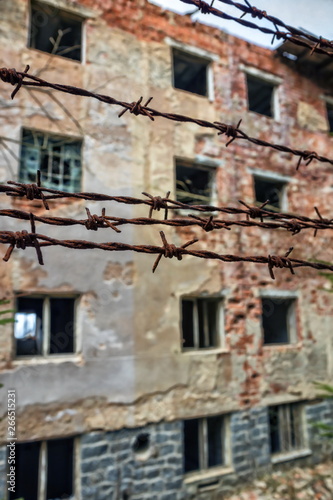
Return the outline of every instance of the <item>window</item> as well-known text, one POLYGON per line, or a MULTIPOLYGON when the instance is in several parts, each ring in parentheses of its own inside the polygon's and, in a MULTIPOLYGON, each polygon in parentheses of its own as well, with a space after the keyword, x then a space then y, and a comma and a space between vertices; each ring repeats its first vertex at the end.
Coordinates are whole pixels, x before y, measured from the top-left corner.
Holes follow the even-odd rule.
POLYGON ((15 493, 9 492, 9 500, 21 498, 27 500, 48 500, 73 498, 74 492, 74 441, 71 437, 66 439, 52 440, 44 442, 39 442, 17 443, 15 449, 16 454, 15 459, 15 493))
POLYGON ((328 129, 330 133, 333 133, 333 104, 331 103, 326 102, 326 106, 328 123, 328 129))
POLYGON ((83 23, 82 18, 65 11, 61 10, 57 7, 31 0, 31 17, 30 28, 29 47, 37 49, 49 53, 80 61, 82 60, 82 27, 83 23))
POLYGON ((251 75, 252 74, 246 74, 247 81, 248 109, 255 112, 266 116, 273 117, 275 112, 274 107, 274 92, 276 85, 267 81, 251 75))
POLYGON ((176 162, 176 200, 183 203, 192 204, 210 204, 212 199, 214 178, 215 176, 215 169, 212 167, 193 163, 177 159, 176 162))
POLYGON ((302 417, 302 405, 295 403, 290 404, 285 404, 277 406, 273 406, 269 408, 270 445, 272 454, 279 453, 284 453, 304 448, 304 435, 302 417))
POLYGON ((184 457, 184 473, 195 471, 204 470, 213 467, 226 465, 225 452, 225 417, 221 416, 214 416, 198 419, 191 419, 183 421, 183 435, 184 457))
POLYGON ((43 187, 58 189, 65 191, 80 191, 81 169, 81 157, 82 141, 76 139, 23 129, 22 134, 22 141, 20 167, 19 177, 21 182, 31 183, 35 182, 37 169, 41 171, 41 179, 43 187))
POLYGON ((264 207, 265 210, 272 211, 286 210, 286 181, 279 180, 272 177, 255 175, 253 176, 254 181, 255 199, 257 204, 260 205, 269 200, 269 204, 264 207))
POLYGON ((75 353, 74 324, 75 315, 74 313, 75 299, 67 297, 17 297, 16 310, 14 328, 14 334, 16 346, 16 356, 40 356, 75 353))
POLYGON ((295 299, 277 298, 270 298, 262 298, 262 320, 263 338, 264 344, 284 344, 296 341, 296 328, 295 299))
POLYGON ((208 70, 211 60, 194 55, 190 53, 181 51, 177 49, 173 49, 173 86, 177 89, 184 90, 196 94, 204 96, 208 96, 208 70))
POLYGON ((183 349, 207 349, 221 346, 222 343, 220 339, 223 327, 223 307, 221 298, 200 298, 191 297, 187 298, 183 298, 181 302, 182 310, 182 335, 183 349))

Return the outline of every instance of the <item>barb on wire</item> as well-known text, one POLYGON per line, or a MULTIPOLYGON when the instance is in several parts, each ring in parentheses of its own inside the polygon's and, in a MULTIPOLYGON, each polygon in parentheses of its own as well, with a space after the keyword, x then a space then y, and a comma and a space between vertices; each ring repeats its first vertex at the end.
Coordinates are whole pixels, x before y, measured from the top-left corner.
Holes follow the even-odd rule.
POLYGON ((166 210, 165 211, 164 218, 166 221, 168 217, 168 207, 167 203, 170 193, 170 191, 168 191, 165 198, 163 198, 159 196, 153 196, 145 192, 142 192, 143 195, 146 196, 152 200, 152 203, 150 208, 149 215, 148 217, 151 218, 154 210, 158 211, 162 209, 166 210))
POLYGON ((14 232, 8 233, 8 240, 9 246, 3 259, 6 263, 10 258, 15 247, 23 250, 27 247, 34 247, 36 251, 38 261, 40 265, 44 264, 43 258, 38 239, 38 235, 36 235, 34 217, 32 213, 30 213, 31 232, 29 233, 25 230, 18 232, 14 232))
POLYGON ((15 192, 9 195, 16 197, 15 196, 21 197, 26 196, 27 200, 41 199, 46 210, 49 210, 49 206, 43 192, 43 188, 41 186, 41 174, 40 170, 37 170, 36 179, 36 184, 29 184, 19 183, 12 181, 8 181, 8 184, 11 184, 20 187, 20 190, 16 190, 15 192))
MULTIPOLYGON (((217 129, 219 134, 224 134, 233 138, 226 144, 230 144, 234 139, 245 140, 256 145, 271 148, 275 150, 292 154, 306 160, 308 165, 314 159, 320 162, 328 163, 333 165, 333 160, 320 155, 315 152, 303 151, 291 148, 285 145, 275 144, 256 138, 248 136, 245 132, 238 128, 240 124, 240 121, 236 127, 232 125, 225 124, 218 122, 210 122, 206 120, 198 119, 179 114, 162 112, 146 106, 142 106, 139 101, 132 103, 118 100, 110 96, 95 93, 81 88, 68 85, 57 84, 48 82, 40 78, 25 72, 19 72, 5 68, 0 68, 0 79, 6 82, 10 82, 8 71, 15 72, 15 83, 17 78, 23 78, 20 81, 20 86, 38 87, 44 87, 53 89, 62 92, 74 95, 94 98, 102 102, 112 105, 117 105, 129 110, 138 115, 148 116, 150 119, 154 117, 162 117, 169 120, 179 122, 194 123, 201 127, 217 129)), ((300 159, 297 165, 299 168, 300 159)))
POLYGON ((104 207, 102 210, 102 215, 100 216, 95 215, 97 214, 91 215, 90 209, 86 208, 86 211, 88 219, 85 222, 85 226, 88 230, 92 230, 97 231, 99 227, 100 228, 110 227, 112 229, 116 232, 119 233, 121 232, 117 227, 108 220, 106 216, 106 211, 104 207))
POLYGON ((268 255, 268 267, 270 275, 272 279, 275 279, 275 276, 273 270, 274 267, 279 268, 289 268, 291 274, 295 274, 294 269, 293 271, 292 263, 291 259, 288 258, 293 249, 293 247, 291 247, 286 253, 283 257, 276 256, 272 255, 268 255))
POLYGON ((182 260, 182 255, 187 247, 197 242, 199 240, 197 239, 193 239, 190 241, 184 244, 180 247, 176 247, 176 246, 167 242, 165 235, 163 231, 160 231, 160 235, 163 243, 163 253, 162 253, 157 257, 153 266, 152 270, 153 274, 157 268, 160 261, 163 255, 164 255, 165 258, 170 258, 175 257, 179 260, 182 260))

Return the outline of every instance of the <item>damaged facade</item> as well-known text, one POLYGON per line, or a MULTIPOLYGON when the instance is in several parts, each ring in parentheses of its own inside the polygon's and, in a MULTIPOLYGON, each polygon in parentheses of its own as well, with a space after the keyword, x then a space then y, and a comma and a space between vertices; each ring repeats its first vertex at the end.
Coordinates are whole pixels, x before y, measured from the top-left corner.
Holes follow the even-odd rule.
MULTIPOLYGON (((291 464, 310 465, 326 459, 332 451, 311 426, 311 422, 333 422, 331 402, 318 399, 313 381, 333 382, 332 281, 326 274, 299 268, 294 276, 285 269, 277 270, 274 282, 264 266, 246 263, 224 264, 187 256, 181 261, 163 259, 153 276, 151 256, 126 252, 78 251, 52 247, 44 250, 45 267, 38 264, 33 249, 14 252, 8 263, 0 262, 1 296, 9 298, 17 312, 17 324, 0 327, 1 401, 0 498, 34 500, 59 498, 96 499, 134 499, 219 498, 240 483, 264 472, 291 464), (7 389, 17 389, 16 494, 8 494, 6 482, 7 454, 7 389), (29 327, 36 333, 26 340, 29 327)), ((127 101, 153 96, 156 109, 232 124, 243 118, 242 128, 251 136, 332 157, 332 93, 319 72, 304 73, 305 64, 253 45, 211 27, 192 23, 190 18, 165 11, 145 1, 65 0, 13 0, 0 6, 1 66, 22 69, 29 63, 32 72, 49 81, 91 89, 127 101)), ((324 217, 331 217, 333 177, 330 165, 314 162, 297 170, 295 156, 237 141, 225 148, 226 138, 196 125, 130 115, 118 116, 120 109, 91 99, 24 87, 11 102, 9 85, 1 84, 1 146, 0 165, 1 181, 34 182, 35 169, 40 167, 43 185, 57 189, 140 197, 142 191, 183 201, 237 206, 239 199, 251 205, 270 200, 269 208, 312 216, 316 205, 324 217)), ((206 232, 194 226, 183 229, 164 228, 168 241, 178 245, 198 237, 197 247, 222 253, 255 255, 284 254, 292 245, 294 258, 333 261, 328 231, 296 233, 233 226, 232 230, 206 232)), ((95 230, 37 225, 37 232, 60 238, 160 245, 159 226, 124 226, 118 236, 111 229, 95 230)), ((50 215, 85 219, 85 209, 129 218, 148 216, 147 207, 68 199, 50 201, 50 215)), ((42 202, 2 196, 2 207, 45 214, 42 202)), ((3 230, 27 230, 27 223, 3 218, 3 230)))

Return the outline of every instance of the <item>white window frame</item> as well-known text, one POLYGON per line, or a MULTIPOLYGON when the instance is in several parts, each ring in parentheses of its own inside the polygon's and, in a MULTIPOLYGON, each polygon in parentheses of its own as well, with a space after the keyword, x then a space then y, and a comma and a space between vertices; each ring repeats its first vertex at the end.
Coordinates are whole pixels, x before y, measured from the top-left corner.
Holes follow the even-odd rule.
MULTIPOLYGON (((184 295, 180 297, 180 333, 181 349, 183 353, 194 353, 211 352, 217 350, 221 350, 225 349, 225 299, 224 295, 184 295), (216 345, 209 347, 199 347, 199 319, 198 306, 197 304, 198 300, 215 301, 217 302, 216 335, 216 345), (193 333, 194 345, 193 347, 184 347, 182 342, 183 338, 182 319, 183 318, 182 311, 182 304, 184 300, 191 301, 193 302, 193 325, 194 329, 193 333)), ((206 328, 208 327, 206 318, 205 324, 206 328)), ((210 333, 206 330, 206 336, 210 333)))
POLYGON ((331 96, 321 95, 320 97, 325 103, 326 118, 327 128, 327 133, 331 135, 332 133, 333 135, 333 129, 331 132, 330 127, 330 126, 328 118, 328 107, 329 105, 332 109, 333 111, 333 97, 331 96))
MULTIPOLYGON (((213 102, 215 98, 214 89, 214 85, 213 62, 219 61, 219 57, 215 54, 198 47, 193 46, 179 42, 171 38, 167 37, 164 39, 165 43, 171 47, 170 54, 171 60, 172 82, 174 81, 173 56, 172 51, 177 50, 186 54, 186 53, 199 59, 203 59, 207 61, 207 96, 204 96, 190 92, 184 91, 187 95, 190 94, 197 97, 207 99, 211 102, 213 102)), ((176 91, 183 90, 174 88, 176 91)))
POLYGON ((263 344, 263 348, 272 348, 277 347, 283 345, 283 346, 294 345, 298 342, 297 317, 297 310, 299 297, 299 293, 294 291, 276 290, 261 290, 260 293, 260 300, 265 299, 276 300, 280 301, 284 299, 286 300, 293 301, 288 310, 286 321, 287 321, 288 339, 288 343, 264 343, 264 331, 262 325, 261 325, 263 344))
POLYGON ((253 185, 254 199, 256 203, 260 203, 254 198, 256 197, 255 192, 255 178, 259 178, 265 181, 275 183, 273 182, 277 182, 283 184, 281 191, 282 191, 282 196, 280 202, 280 207, 277 211, 285 212, 288 210, 288 206, 287 187, 290 183, 294 182, 294 179, 288 176, 284 176, 280 174, 274 172, 257 169, 248 168, 248 170, 252 176, 253 180, 253 185))
MULTIPOLYGON (((38 493, 37 500, 46 500, 47 484, 47 441, 54 441, 50 439, 51 440, 46 440, 40 441, 41 444, 40 449, 38 469, 38 493)), ((69 498, 79 498, 80 486, 79 488, 80 480, 80 466, 79 459, 80 455, 79 451, 80 445, 79 438, 75 436, 65 436, 56 438, 53 440, 62 439, 73 439, 73 486, 73 495, 69 498)), ((6 488, 5 500, 9 500, 9 490, 6 488)))
MULTIPOLYGON (((245 79, 248 75, 257 79, 270 84, 274 87, 272 94, 272 117, 265 117, 278 121, 280 121, 281 116, 280 115, 279 92, 279 88, 283 81, 282 78, 262 70, 254 67, 245 66, 244 64, 239 65, 239 69, 245 73, 245 79)), ((248 95, 247 97, 247 106, 248 104, 248 95)), ((248 111, 250 114, 251 112, 249 109, 248 111)), ((264 114, 260 116, 265 116, 264 114)), ((247 81, 246 84, 247 87, 247 81)))
MULTIPOLYGON (((16 355, 16 341, 13 329, 13 345, 14 359, 16 363, 23 363, 30 360, 41 360, 45 359, 49 361, 55 359, 67 359, 76 356, 81 348, 78 333, 77 319, 78 315, 77 311, 80 298, 78 294, 54 294, 50 295, 34 294, 25 294, 25 298, 38 299, 43 299, 43 312, 42 347, 42 353, 33 355, 16 355), (58 299, 66 298, 73 299, 74 302, 73 307, 74 311, 73 318, 73 352, 66 353, 52 354, 48 353, 51 338, 50 325, 50 299, 58 299)), ((16 308, 16 312, 20 314, 20 311, 16 308)), ((17 296, 21 295, 19 292, 17 296)))

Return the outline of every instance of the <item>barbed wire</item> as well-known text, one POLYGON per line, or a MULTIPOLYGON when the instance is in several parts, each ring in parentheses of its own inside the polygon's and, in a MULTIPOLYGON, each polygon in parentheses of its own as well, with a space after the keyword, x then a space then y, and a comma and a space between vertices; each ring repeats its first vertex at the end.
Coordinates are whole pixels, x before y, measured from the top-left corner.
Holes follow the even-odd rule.
POLYGON ((271 148, 275 150, 291 154, 299 157, 296 168, 297 171, 303 160, 307 166, 314 160, 333 165, 333 160, 318 154, 314 151, 293 149, 287 146, 273 143, 249 136, 244 131, 239 128, 242 120, 240 120, 236 126, 219 122, 212 122, 179 114, 162 112, 148 106, 152 99, 152 96, 142 106, 143 97, 140 97, 138 101, 132 102, 121 101, 109 96, 88 91, 88 90, 68 85, 52 83, 35 76, 28 73, 30 68, 28 64, 23 72, 19 72, 14 69, 0 68, 0 79, 6 83, 16 86, 10 97, 13 99, 22 86, 37 87, 45 87, 73 95, 87 97, 91 97, 105 103, 112 105, 116 105, 125 108, 117 115, 120 117, 127 111, 135 115, 143 115, 154 121, 155 117, 162 117, 169 120, 179 122, 194 123, 201 127, 214 129, 218 131, 218 135, 226 135, 229 139, 225 146, 230 145, 234 140, 238 139, 245 140, 256 145, 271 148))
POLYGON ((289 256, 293 249, 293 246, 286 252, 284 256, 271 255, 265 256, 243 256, 227 254, 219 254, 211 251, 203 250, 189 250, 188 247, 198 242, 198 239, 193 239, 178 247, 168 243, 162 230, 160 233, 163 246, 145 245, 133 245, 125 243, 113 242, 98 243, 82 240, 60 240, 36 233, 34 216, 30 213, 31 232, 24 230, 19 232, 9 231, 0 231, 0 243, 9 245, 3 260, 7 262, 10 258, 15 247, 23 250, 29 247, 35 248, 39 264, 43 266, 44 262, 42 252, 42 247, 55 246, 59 246, 76 250, 99 249, 107 251, 131 251, 149 254, 158 254, 151 271, 155 272, 162 257, 169 258, 176 257, 179 261, 186 255, 192 256, 203 259, 212 259, 219 260, 223 262, 247 262, 267 265, 271 278, 275 279, 273 268, 287 268, 293 274, 295 274, 294 268, 305 267, 321 270, 326 270, 333 271, 333 265, 325 263, 313 262, 290 258, 289 256))
POLYGON ((227 20, 231 20, 248 28, 258 30, 262 32, 273 36, 272 41, 282 39, 307 48, 311 49, 311 55, 314 51, 328 56, 333 58, 333 53, 321 47, 333 48, 333 42, 321 37, 317 37, 285 24, 284 22, 273 16, 268 15, 266 11, 258 9, 245 0, 247 5, 243 5, 229 0, 218 0, 224 3, 235 7, 243 12, 243 15, 239 18, 232 16, 213 7, 213 1, 210 5, 204 1, 200 0, 180 0, 181 2, 195 6, 204 14, 211 14, 217 17, 227 20), (253 18, 266 19, 274 24, 275 30, 265 27, 259 26, 253 22, 242 19, 245 14, 250 14, 253 18), (283 32, 278 29, 278 25, 288 30, 287 32, 283 32), (308 43, 307 40, 314 42, 314 44, 308 43))

